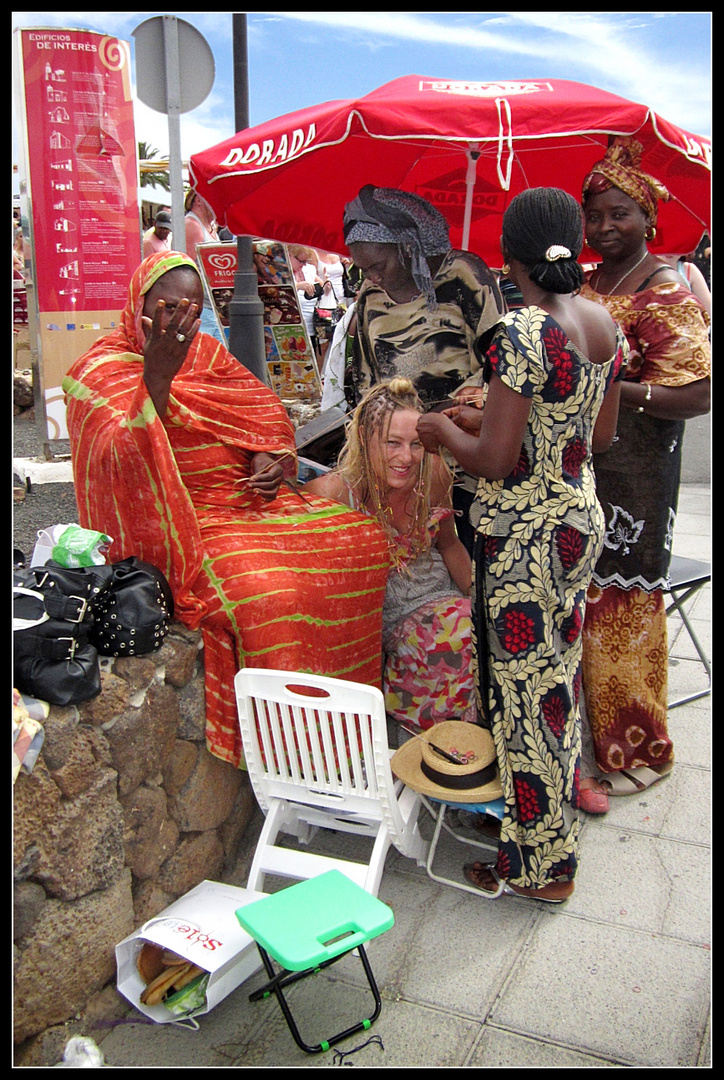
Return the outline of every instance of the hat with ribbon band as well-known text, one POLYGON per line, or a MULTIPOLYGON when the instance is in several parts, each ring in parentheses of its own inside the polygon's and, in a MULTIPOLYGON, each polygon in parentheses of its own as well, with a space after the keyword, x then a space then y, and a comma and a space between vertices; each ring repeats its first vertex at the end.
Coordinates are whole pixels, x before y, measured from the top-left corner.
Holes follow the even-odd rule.
POLYGON ((391 759, 391 770, 400 780, 415 791, 441 801, 457 803, 472 803, 492 801, 501 797, 502 793, 493 740, 490 732, 472 723, 460 721, 445 721, 422 733, 420 737, 411 738, 398 749, 391 759), (438 747, 456 761, 437 753, 433 747, 438 747))

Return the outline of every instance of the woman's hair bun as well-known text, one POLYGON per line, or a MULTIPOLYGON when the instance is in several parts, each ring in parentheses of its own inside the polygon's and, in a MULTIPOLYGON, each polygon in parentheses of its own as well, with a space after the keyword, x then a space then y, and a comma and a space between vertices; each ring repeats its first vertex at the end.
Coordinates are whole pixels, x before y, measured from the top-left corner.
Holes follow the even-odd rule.
POLYGON ((577 260, 583 246, 583 219, 580 204, 570 195, 559 188, 533 188, 522 192, 512 200, 503 217, 503 247, 507 258, 515 258, 525 266, 531 279, 545 291, 564 294, 574 292, 582 286, 584 278, 582 269, 577 260))

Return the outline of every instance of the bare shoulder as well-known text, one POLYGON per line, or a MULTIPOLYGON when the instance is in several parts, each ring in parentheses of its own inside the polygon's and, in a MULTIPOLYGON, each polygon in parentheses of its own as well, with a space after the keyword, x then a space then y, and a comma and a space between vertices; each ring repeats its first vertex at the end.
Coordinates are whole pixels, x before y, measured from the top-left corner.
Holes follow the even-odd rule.
POLYGON ((615 338, 616 329, 616 323, 612 316, 606 307, 601 304, 583 297, 578 297, 579 306, 579 310, 590 326, 597 328, 601 333, 611 332, 615 338))
POLYGON ((575 299, 576 306, 579 312, 592 321, 597 320, 601 326, 612 319, 606 307, 600 303, 583 296, 578 295, 575 299))
POLYGON ((347 486, 338 473, 331 471, 301 485, 301 490, 340 502, 348 502, 348 491, 347 486))
POLYGON ((658 266, 650 268, 645 264, 648 276, 655 274, 654 282, 658 284, 669 282, 681 283, 681 276, 676 269, 671 266, 667 261, 660 259, 656 259, 658 266))

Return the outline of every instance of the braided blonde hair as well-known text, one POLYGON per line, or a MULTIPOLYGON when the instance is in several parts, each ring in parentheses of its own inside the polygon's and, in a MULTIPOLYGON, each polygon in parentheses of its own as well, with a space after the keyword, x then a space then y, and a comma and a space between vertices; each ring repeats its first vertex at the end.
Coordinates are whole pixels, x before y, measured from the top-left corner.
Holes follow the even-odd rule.
POLYGON ((339 456, 337 470, 354 494, 358 505, 365 507, 376 519, 386 535, 394 565, 400 569, 403 562, 411 561, 431 546, 427 525, 430 516, 433 458, 432 454, 424 453, 421 461, 420 474, 411 495, 414 501, 411 510, 412 525, 406 537, 410 546, 410 552, 404 555, 397 541, 383 472, 384 446, 393 413, 400 410, 410 410, 422 413, 423 407, 411 381, 400 376, 374 385, 356 408, 347 429, 345 445, 339 456))

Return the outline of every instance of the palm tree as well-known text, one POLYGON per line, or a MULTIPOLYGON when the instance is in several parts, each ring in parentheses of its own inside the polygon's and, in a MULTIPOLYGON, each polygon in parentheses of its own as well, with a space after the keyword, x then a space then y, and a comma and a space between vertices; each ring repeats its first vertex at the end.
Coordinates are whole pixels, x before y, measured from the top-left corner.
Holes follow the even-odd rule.
POLYGON ((157 149, 152 147, 144 141, 138 141, 138 153, 140 165, 140 187, 154 186, 170 192, 171 188, 169 174, 167 170, 160 169, 156 171, 149 167, 149 163, 160 153, 157 149))

